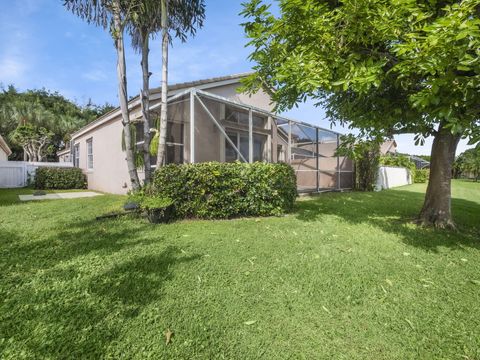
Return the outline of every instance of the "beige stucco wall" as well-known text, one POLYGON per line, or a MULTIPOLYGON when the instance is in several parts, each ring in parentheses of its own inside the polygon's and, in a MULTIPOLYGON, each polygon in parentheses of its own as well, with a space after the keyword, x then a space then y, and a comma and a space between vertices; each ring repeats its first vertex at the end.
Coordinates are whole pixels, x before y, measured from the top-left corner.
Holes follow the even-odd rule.
POLYGON ((253 106, 270 112, 273 108, 270 97, 262 90, 260 90, 256 93, 252 95, 249 95, 237 92, 237 88, 240 87, 238 83, 219 87, 213 88, 208 89, 207 91, 212 93, 226 98, 230 100, 253 106))
MULTIPOLYGON (((220 161, 220 138, 224 138, 223 137, 217 127, 208 116, 203 108, 196 102, 195 109, 195 162, 220 161)), ((219 103, 206 99, 201 99, 209 109, 212 114, 217 120, 221 120, 220 105, 219 103)))
POLYGON ((74 139, 74 145, 80 144, 80 148, 79 167, 83 169, 88 179, 88 185, 89 189, 105 192, 119 194, 125 194, 128 190, 130 184, 125 154, 122 150, 121 146, 122 140, 122 125, 120 119, 109 123, 96 128, 92 131, 74 139), (93 151, 93 169, 87 169, 87 145, 86 141, 92 137, 93 151))

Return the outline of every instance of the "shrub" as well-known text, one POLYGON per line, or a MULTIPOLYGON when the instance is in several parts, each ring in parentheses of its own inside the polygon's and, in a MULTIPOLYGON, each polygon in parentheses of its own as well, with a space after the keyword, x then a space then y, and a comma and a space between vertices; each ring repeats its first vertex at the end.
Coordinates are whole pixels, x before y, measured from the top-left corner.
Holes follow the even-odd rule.
POLYGON ((381 156, 380 159, 380 164, 386 166, 390 166, 403 167, 409 169, 413 172, 416 168, 415 164, 408 156, 402 155, 398 154, 400 155, 389 155, 381 156))
POLYGON ((353 160, 355 164, 355 174, 354 189, 361 191, 372 191, 374 190, 378 174, 379 167, 380 145, 381 138, 367 139, 358 138, 351 134, 341 136, 341 142, 335 153, 336 156, 345 156, 353 160))
POLYGON ((166 223, 174 219, 174 208, 172 199, 167 198, 152 196, 151 189, 152 188, 148 187, 140 190, 140 191, 130 194, 128 202, 137 205, 138 209, 145 213, 150 222, 155 223, 166 223))
POLYGON ((425 183, 428 181, 429 177, 429 169, 416 169, 414 175, 414 182, 417 183, 425 183))
POLYGON ((46 167, 38 167, 35 174, 34 184, 36 189, 83 189, 87 187, 87 180, 85 174, 83 174, 81 169, 77 168, 68 168, 46 167))
POLYGON ((259 163, 247 164, 238 162, 232 163, 225 163, 211 162, 209 163, 187 164, 182 165, 170 164, 159 169, 154 173, 153 188, 154 196, 172 199, 175 206, 176 215, 180 217, 217 218, 229 218, 241 216, 261 216, 280 215, 292 209, 297 195, 295 174, 292 166, 282 163, 259 163))

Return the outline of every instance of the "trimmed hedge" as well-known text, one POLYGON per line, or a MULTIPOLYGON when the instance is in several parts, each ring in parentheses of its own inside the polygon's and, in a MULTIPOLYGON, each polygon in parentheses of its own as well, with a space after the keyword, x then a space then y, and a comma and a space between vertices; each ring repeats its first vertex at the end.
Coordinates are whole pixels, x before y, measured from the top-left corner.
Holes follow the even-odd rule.
POLYGON ((414 175, 414 183, 425 183, 427 182, 429 178, 429 174, 430 170, 428 169, 416 169, 414 175))
POLYGON ((155 196, 172 199, 174 204, 177 217, 184 218, 190 217, 203 218, 229 218, 243 216, 263 216, 280 215, 292 209, 297 195, 295 172, 290 165, 283 163, 263 163, 259 162, 251 164, 237 162, 233 163, 228 163, 208 162, 210 163, 186 164, 173 164, 162 167, 155 172, 153 182, 152 191, 155 196))
POLYGON ((69 168, 47 167, 40 167, 36 169, 34 184, 36 189, 82 189, 87 188, 87 180, 85 175, 80 168, 69 168))

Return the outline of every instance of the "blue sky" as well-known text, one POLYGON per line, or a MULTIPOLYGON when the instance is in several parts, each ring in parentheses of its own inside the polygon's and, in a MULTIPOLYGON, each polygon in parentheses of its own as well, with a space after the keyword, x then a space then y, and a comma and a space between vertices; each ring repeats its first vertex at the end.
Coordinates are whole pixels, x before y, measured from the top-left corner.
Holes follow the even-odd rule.
MULTIPOLYGON (((4 85, 13 84, 20 89, 44 88, 58 92, 80 104, 86 104, 90 98, 94 103, 101 104, 106 102, 118 104, 115 72, 116 56, 112 41, 107 31, 86 23, 65 10, 61 0, 4 0, 0 17, 0 83, 4 85)), ((241 11, 241 1, 227 0, 206 0, 207 8, 205 27, 200 30, 195 38, 190 38, 186 44, 175 41, 170 51, 169 66, 169 82, 174 83, 249 71, 252 65, 247 59, 250 50, 245 47, 246 40, 240 25, 243 19, 237 14, 241 11)), ((297 119, 328 128, 330 125, 321 108, 315 107, 310 101, 285 114, 297 119)), ((128 51, 126 57, 129 95, 136 95, 141 87, 140 59, 126 42, 128 51)), ((430 154, 431 139, 423 146, 414 146, 412 135, 397 136, 398 151, 417 154, 430 154)), ((151 44, 150 67, 153 74, 151 80, 152 86, 159 86, 161 65, 160 40, 156 39, 151 44)), ((462 140, 457 153, 464 151, 466 147, 466 141, 462 140)), ((334 127, 339 132, 345 133, 351 130, 334 127)))

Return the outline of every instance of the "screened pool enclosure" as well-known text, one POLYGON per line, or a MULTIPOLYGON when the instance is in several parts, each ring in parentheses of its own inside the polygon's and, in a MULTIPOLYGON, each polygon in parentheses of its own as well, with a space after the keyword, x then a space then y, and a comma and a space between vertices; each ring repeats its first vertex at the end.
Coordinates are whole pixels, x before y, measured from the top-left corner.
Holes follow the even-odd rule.
MULTIPOLYGON (((248 162, 262 161, 267 162, 288 162, 294 169, 297 176, 297 184, 299 192, 315 192, 353 188, 353 164, 350 159, 334 155, 340 140, 338 133, 309 124, 279 116, 262 109, 239 103, 199 89, 193 88, 171 96, 168 101, 167 152, 166 163, 190 163, 214 161, 225 162, 239 161, 248 162)), ((150 109, 155 113, 159 112, 161 104, 156 104, 150 109)))

